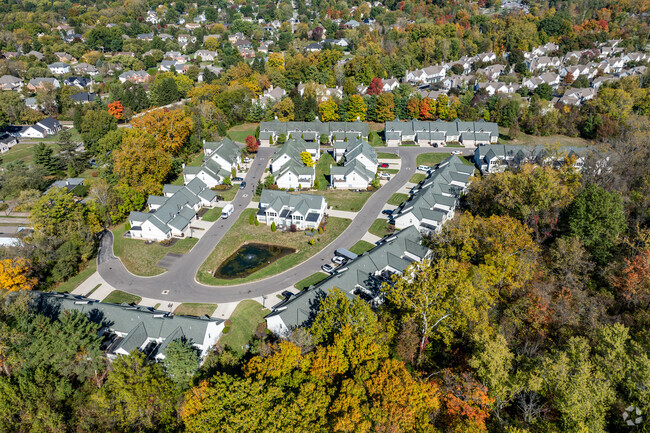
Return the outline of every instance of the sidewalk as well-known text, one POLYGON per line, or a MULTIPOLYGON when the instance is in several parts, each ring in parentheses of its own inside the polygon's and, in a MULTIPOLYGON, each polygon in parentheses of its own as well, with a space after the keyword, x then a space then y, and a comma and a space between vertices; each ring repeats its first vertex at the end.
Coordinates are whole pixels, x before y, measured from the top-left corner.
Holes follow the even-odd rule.
POLYGON ((103 279, 97 271, 89 277, 79 285, 76 289, 71 292, 71 294, 78 295, 87 296, 93 289, 99 285, 101 285, 92 295, 92 299, 98 299, 100 300, 104 298, 111 292, 116 289, 103 279), (101 298, 97 298, 100 294, 106 292, 101 298))
POLYGON ((361 240, 374 244, 380 240, 381 240, 381 238, 375 235, 368 232, 361 238, 361 240))
POLYGON ((327 211, 328 215, 330 216, 349 219, 353 219, 357 216, 358 212, 344 211, 331 209, 327 211))

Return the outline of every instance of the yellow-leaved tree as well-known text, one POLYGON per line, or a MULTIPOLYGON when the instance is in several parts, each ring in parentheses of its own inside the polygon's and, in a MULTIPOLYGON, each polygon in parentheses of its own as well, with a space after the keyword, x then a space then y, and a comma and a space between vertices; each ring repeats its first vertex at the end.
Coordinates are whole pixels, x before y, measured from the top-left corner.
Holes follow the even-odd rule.
POLYGON ((161 148, 165 151, 173 154, 177 154, 189 138, 194 126, 193 121, 181 108, 171 110, 163 109, 153 110, 143 115, 132 120, 131 125, 144 131, 153 136, 157 147, 161 148))
POLYGON ((37 282, 36 278, 30 276, 32 270, 30 261, 23 258, 17 258, 13 259, 5 259, 0 261, 0 288, 11 291, 28 290, 32 290, 35 286, 37 282))

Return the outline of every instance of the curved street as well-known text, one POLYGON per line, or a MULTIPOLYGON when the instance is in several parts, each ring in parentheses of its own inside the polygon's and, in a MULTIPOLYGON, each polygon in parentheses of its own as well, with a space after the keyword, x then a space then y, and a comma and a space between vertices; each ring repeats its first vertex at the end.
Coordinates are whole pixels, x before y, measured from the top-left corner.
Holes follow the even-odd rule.
MULTIPOLYGON (((143 297, 181 302, 216 303, 236 302, 245 299, 271 294, 288 287, 320 270, 321 265, 329 262, 337 248, 349 248, 362 238, 380 213, 389 198, 407 183, 416 171, 416 156, 423 153, 449 153, 451 149, 414 147, 406 148, 377 148, 379 152, 396 153, 401 157, 401 169, 390 181, 375 192, 371 196, 345 231, 329 245, 311 258, 292 268, 274 276, 258 281, 232 286, 209 286, 198 283, 195 278, 199 268, 251 201, 256 186, 276 148, 260 148, 246 177, 247 187, 238 192, 232 203, 235 209, 232 215, 225 220, 219 219, 203 236, 190 252, 175 258, 165 273, 154 277, 139 277, 129 272, 118 258, 113 255, 113 234, 109 232, 102 238, 98 258, 98 272, 105 281, 117 289, 143 297)), ((466 148, 463 153, 469 154, 466 148)))

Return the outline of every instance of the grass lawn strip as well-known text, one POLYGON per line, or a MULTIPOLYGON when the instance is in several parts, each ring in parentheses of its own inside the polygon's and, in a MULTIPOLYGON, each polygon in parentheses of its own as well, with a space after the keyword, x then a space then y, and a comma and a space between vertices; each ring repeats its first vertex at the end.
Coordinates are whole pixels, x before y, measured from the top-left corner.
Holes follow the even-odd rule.
POLYGON ((372 250, 375 246, 375 245, 369 242, 362 240, 361 240, 356 243, 350 249, 350 251, 358 255, 360 255, 364 253, 365 252, 372 250))
POLYGON ((587 146, 593 143, 580 137, 572 137, 560 135, 540 136, 536 136, 519 133, 517 140, 511 140, 507 137, 503 135, 499 135, 499 143, 502 144, 528 145, 532 146, 537 145, 548 145, 571 146, 587 146))
POLYGON ((368 231, 372 234, 378 236, 382 238, 388 234, 389 234, 388 229, 388 220, 384 219, 376 219, 370 227, 368 231))
POLYGON ((424 153, 417 156, 416 161, 417 165, 426 165, 432 167, 452 155, 449 153, 424 153))
POLYGON ((81 270, 78 274, 72 277, 66 281, 60 284, 54 288, 55 291, 61 293, 69 293, 75 289, 83 282, 96 272, 97 262, 95 258, 92 258, 87 264, 85 268, 81 270))
POLYGON ((315 233, 312 237, 306 236, 301 230, 294 233, 277 231, 272 233, 270 226, 263 224, 256 226, 250 224, 250 216, 256 214, 257 209, 245 209, 240 217, 222 239, 202 265, 197 275, 198 281, 204 284, 224 286, 240 284, 265 278, 282 272, 303 262, 317 253, 333 241, 347 228, 351 221, 343 218, 330 217, 325 231, 321 234, 315 233), (234 253, 245 242, 255 242, 282 246, 296 249, 296 252, 281 258, 267 266, 243 278, 235 279, 219 279, 212 276, 212 274, 224 260, 234 253), (309 239, 317 240, 313 246, 308 244, 309 239))
POLYGON ((179 315, 184 315, 200 317, 204 315, 211 316, 217 308, 217 304, 203 303, 182 303, 175 309, 174 314, 179 315))
POLYGON ((143 276, 154 276, 165 272, 165 269, 155 265, 168 253, 185 254, 191 250, 194 245, 198 242, 198 238, 187 238, 177 240, 173 246, 167 247, 163 246, 157 243, 146 244, 144 240, 126 239, 122 236, 125 231, 125 225, 124 223, 117 226, 112 230, 114 238, 114 254, 121 259, 125 267, 133 274, 143 276))
POLYGON ((387 202, 387 204, 392 205, 398 206, 399 205, 410 197, 406 194, 400 193, 396 193, 391 196, 387 202))
POLYGON ((217 221, 220 217, 223 209, 222 207, 219 207, 208 210, 201 218, 204 221, 209 222, 213 222, 217 221))
POLYGON ((397 155, 392 153, 379 152, 377 155, 377 158, 380 159, 399 159, 401 158, 397 155))
POLYGON ((316 171, 316 178, 318 181, 320 191, 327 191, 329 184, 325 176, 330 176, 330 165, 336 165, 334 158, 327 152, 322 154, 315 167, 316 171))
POLYGON ((231 138, 234 141, 242 143, 245 143, 245 140, 248 135, 255 136, 256 129, 260 125, 257 123, 246 123, 244 124, 235 126, 228 131, 227 132, 227 136, 231 138))
POLYGON ((114 290, 101 302, 108 303, 112 303, 119 304, 123 303, 132 304, 137 304, 142 301, 141 297, 134 295, 118 290, 114 290))
POLYGON ((421 173, 417 173, 413 175, 409 181, 411 183, 418 183, 426 178, 426 175, 421 173))
POLYGON ((302 290, 318 283, 328 277, 328 275, 322 272, 316 272, 308 277, 294 284, 294 287, 300 290, 302 290))
POLYGON ((246 352, 245 347, 254 335, 258 324, 265 322, 264 317, 270 312, 257 302, 250 300, 246 300, 239 303, 229 319, 232 323, 228 333, 223 335, 219 340, 219 344, 230 347, 238 353, 242 354, 246 352))
POLYGON ((368 199, 373 193, 369 191, 362 191, 358 192, 351 190, 329 190, 327 191, 310 191, 310 194, 319 194, 324 196, 329 206, 337 210, 357 212, 361 210, 368 199))

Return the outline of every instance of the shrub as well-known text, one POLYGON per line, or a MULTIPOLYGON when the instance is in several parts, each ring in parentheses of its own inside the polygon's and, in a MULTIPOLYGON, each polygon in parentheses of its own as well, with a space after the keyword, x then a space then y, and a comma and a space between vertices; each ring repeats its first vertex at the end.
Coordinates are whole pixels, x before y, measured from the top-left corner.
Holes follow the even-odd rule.
POLYGON ((315 244, 315 240, 313 238, 308 240, 309 245, 313 245, 315 244))
POLYGON ((251 225, 255 224, 255 221, 256 219, 254 214, 251 214, 250 217, 250 223, 251 225))
POLYGON ((289 187, 288 192, 294 192, 295 190, 295 188, 290 188, 289 187))
POLYGON ((98 173, 97 171, 93 171, 91 174, 92 177, 98 177, 98 173))
POLYGON ((254 224, 256 225, 254 226, 259 226, 260 223, 258 222, 260 221, 255 218, 254 224))
POLYGON ((232 321, 229 319, 228 319, 224 322, 224 326, 229 327, 233 326, 232 325, 232 321))
POLYGON ((129 231, 131 228, 131 226, 129 222, 126 222, 125 225, 125 231, 129 231))
POLYGON ((276 232, 277 228, 276 224, 274 221, 271 226, 271 230, 272 232, 276 232))
POLYGON ((295 233, 297 230, 297 226, 295 224, 291 224, 290 227, 290 232, 295 233))
POLYGON ((318 228, 318 233, 321 234, 323 234, 323 228, 321 227, 318 228))

